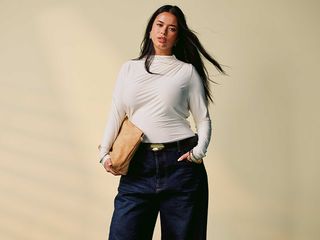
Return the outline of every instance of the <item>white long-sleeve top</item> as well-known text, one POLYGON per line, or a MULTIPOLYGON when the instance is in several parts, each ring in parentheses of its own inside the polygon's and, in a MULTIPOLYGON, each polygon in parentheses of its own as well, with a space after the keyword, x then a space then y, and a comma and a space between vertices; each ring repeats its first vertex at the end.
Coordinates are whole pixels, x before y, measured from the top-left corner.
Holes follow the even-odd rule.
POLYGON ((100 146, 100 159, 104 158, 108 153, 116 137, 122 122, 126 115, 139 128, 144 132, 143 142, 154 143, 163 143, 175 141, 190 137, 195 135, 187 119, 191 113, 194 120, 198 136, 198 144, 194 147, 193 152, 194 158, 199 159, 205 157, 211 134, 211 122, 205 98, 204 88, 200 77, 193 65, 179 60, 173 55, 154 55, 153 61, 150 67, 150 71, 154 73, 159 73, 162 75, 151 74, 147 72, 144 65, 145 59, 137 60, 128 60, 122 65, 117 77, 112 99, 111 108, 100 146))

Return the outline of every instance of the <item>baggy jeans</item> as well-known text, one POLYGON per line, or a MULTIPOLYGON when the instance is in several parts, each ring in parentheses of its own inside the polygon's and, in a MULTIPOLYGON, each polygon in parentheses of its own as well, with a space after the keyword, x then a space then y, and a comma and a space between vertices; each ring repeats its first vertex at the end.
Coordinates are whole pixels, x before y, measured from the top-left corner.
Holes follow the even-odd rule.
POLYGON ((180 156, 194 147, 196 143, 187 146, 153 151, 147 148, 141 143, 130 164, 128 174, 120 178, 117 194, 114 201, 114 210, 111 222, 109 234, 109 240, 151 240, 153 233, 158 213, 160 213, 161 234, 161 240, 206 240, 208 203, 208 185, 207 174, 203 163, 199 164, 185 160, 178 162, 177 160, 180 156))

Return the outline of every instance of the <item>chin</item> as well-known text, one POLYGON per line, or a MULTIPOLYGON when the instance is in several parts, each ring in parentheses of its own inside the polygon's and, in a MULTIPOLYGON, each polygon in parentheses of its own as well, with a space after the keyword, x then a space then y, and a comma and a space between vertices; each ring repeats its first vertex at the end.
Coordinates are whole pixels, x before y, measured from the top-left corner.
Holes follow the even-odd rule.
POLYGON ((159 49, 164 50, 170 50, 171 48, 172 47, 168 47, 167 45, 165 46, 158 46, 159 49))

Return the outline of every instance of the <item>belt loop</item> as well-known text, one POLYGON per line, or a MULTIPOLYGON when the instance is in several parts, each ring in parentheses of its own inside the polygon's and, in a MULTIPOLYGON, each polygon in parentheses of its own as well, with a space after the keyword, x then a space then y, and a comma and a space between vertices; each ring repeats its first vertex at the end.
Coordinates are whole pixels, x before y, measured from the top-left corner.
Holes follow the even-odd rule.
POLYGON ((181 148, 180 141, 177 141, 177 144, 178 152, 181 152, 181 148))

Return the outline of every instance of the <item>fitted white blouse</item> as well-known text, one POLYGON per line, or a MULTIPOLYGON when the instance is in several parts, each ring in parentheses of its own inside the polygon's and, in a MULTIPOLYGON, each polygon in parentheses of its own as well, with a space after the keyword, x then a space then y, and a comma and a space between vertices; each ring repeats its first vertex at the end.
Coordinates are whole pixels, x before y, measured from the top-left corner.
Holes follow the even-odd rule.
POLYGON ((128 60, 122 65, 117 77, 115 88, 113 92, 111 109, 109 115, 100 146, 100 160, 108 153, 119 130, 122 121, 126 115, 139 128, 144 132, 143 142, 154 143, 163 143, 175 141, 190 137, 195 135, 187 119, 191 113, 194 120, 199 140, 197 146, 194 147, 193 154, 196 159, 203 158, 206 154, 211 135, 211 122, 205 98, 204 88, 200 77, 193 65, 179 60, 173 55, 155 55, 150 68, 151 73, 158 73, 161 75, 151 74, 146 71, 144 65, 145 59, 137 60, 128 60))

